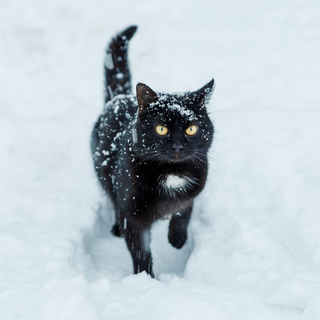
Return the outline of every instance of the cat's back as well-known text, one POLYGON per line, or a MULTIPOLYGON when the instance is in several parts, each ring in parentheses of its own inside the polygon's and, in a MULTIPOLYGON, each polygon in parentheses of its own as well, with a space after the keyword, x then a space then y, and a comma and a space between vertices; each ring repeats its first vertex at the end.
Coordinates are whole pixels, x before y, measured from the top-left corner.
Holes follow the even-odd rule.
POLYGON ((132 95, 116 95, 113 99, 106 103, 102 115, 103 123, 110 131, 111 136, 115 135, 119 132, 126 130, 135 119, 136 114, 138 106, 136 97, 132 95))
POLYGON ((102 162, 118 153, 118 151, 124 146, 119 146, 123 139, 121 139, 130 129, 135 120, 138 106, 136 97, 132 95, 116 95, 113 99, 106 103, 102 113, 95 125, 92 135, 91 149, 96 163, 96 165, 101 165, 102 162))

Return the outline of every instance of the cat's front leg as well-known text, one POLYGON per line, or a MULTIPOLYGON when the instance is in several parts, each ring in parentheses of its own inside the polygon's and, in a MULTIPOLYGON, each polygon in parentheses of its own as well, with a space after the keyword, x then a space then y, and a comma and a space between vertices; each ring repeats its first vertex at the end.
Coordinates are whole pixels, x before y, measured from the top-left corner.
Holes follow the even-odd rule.
POLYGON ((169 227, 169 233, 168 235, 169 241, 172 245, 173 246, 179 249, 184 245, 187 239, 187 229, 191 215, 193 202, 190 205, 184 208, 178 212, 172 215, 172 216, 169 227))
POLYGON ((144 229, 140 229, 135 226, 131 223, 128 223, 125 232, 125 239, 133 261, 134 273, 135 274, 145 271, 153 277, 154 277, 152 269, 152 259, 150 249, 150 228, 144 229))
POLYGON ((117 221, 113 226, 111 230, 112 234, 118 237, 121 237, 121 230, 120 225, 117 221))

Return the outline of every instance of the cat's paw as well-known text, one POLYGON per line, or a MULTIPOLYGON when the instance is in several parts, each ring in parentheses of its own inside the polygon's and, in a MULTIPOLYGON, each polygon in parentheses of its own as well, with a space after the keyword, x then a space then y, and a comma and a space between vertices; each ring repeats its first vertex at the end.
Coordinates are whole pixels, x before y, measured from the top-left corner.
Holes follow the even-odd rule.
POLYGON ((113 235, 118 236, 116 237, 120 237, 122 236, 121 233, 120 228, 118 224, 114 224, 114 225, 111 231, 113 235))
POLYGON ((185 243, 187 239, 187 234, 186 232, 182 232, 180 233, 176 232, 174 233, 169 233, 169 241, 174 248, 180 249, 185 243))

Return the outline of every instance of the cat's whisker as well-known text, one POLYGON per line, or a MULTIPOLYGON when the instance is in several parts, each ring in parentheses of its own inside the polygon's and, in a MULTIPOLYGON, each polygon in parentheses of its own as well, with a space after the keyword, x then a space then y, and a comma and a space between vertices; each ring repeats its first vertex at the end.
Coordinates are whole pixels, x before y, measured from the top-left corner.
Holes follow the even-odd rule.
POLYGON ((193 160, 196 166, 200 169, 202 175, 204 172, 206 172, 206 170, 201 163, 200 163, 198 159, 194 158, 193 160))
POLYGON ((145 157, 144 157, 139 161, 132 167, 131 171, 134 171, 137 167, 145 162, 153 161, 153 160, 158 158, 159 157, 156 151, 154 151, 154 152, 150 154, 150 153, 145 157))
POLYGON ((223 180, 221 174, 217 171, 219 170, 217 170, 210 164, 208 165, 210 169, 214 171, 219 177, 222 181, 223 180))
MULTIPOLYGON (((207 153, 200 151, 202 150, 197 150, 197 154, 204 155, 202 156, 207 157, 220 166, 224 172, 228 172, 232 177, 233 175, 232 173, 229 169, 223 162, 223 161, 216 156, 211 153, 207 153)), ((212 168, 212 164, 209 163, 209 167, 212 168)))
POLYGON ((224 172, 229 173, 233 178, 233 175, 231 171, 226 164, 222 162, 222 160, 216 157, 212 156, 209 158, 216 163, 222 168, 224 172))
POLYGON ((220 167, 221 167, 224 172, 230 174, 233 178, 233 174, 232 173, 226 164, 220 159, 218 157, 211 154, 210 155, 209 153, 208 158, 212 160, 210 163, 210 168, 212 168, 212 162, 216 163, 220 167))

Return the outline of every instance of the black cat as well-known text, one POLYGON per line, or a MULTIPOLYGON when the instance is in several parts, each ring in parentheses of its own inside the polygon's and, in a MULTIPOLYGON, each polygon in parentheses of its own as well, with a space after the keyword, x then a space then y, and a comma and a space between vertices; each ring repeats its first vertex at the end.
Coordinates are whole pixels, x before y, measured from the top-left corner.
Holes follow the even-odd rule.
POLYGON ((91 145, 95 169, 102 186, 113 202, 116 218, 112 231, 116 236, 124 236, 133 260, 134 274, 144 271, 153 276, 150 248, 150 227, 154 221, 167 216, 171 217, 168 237, 171 244, 177 248, 182 248, 187 238, 187 228, 190 218, 194 199, 204 187, 207 176, 207 152, 212 142, 214 129, 206 110, 206 104, 213 90, 214 79, 197 91, 180 94, 170 94, 156 93, 144 84, 138 83, 136 96, 131 94, 131 82, 127 56, 128 43, 138 27, 132 26, 115 37, 111 42, 106 52, 105 65, 106 88, 105 107, 93 130, 91 145))

